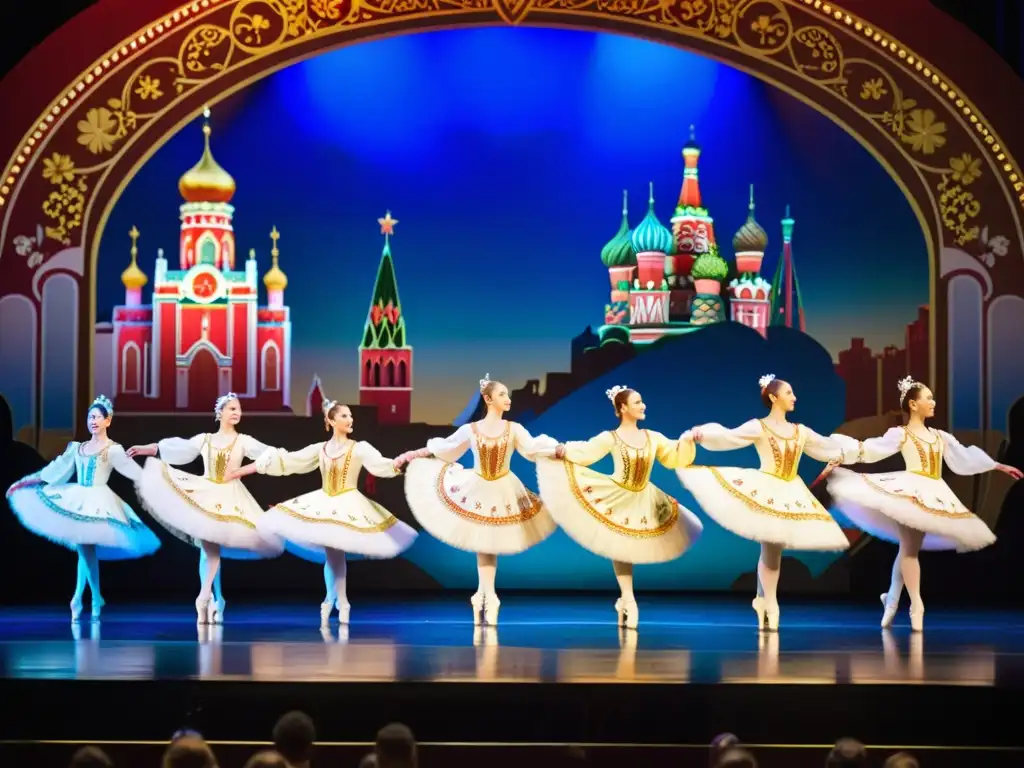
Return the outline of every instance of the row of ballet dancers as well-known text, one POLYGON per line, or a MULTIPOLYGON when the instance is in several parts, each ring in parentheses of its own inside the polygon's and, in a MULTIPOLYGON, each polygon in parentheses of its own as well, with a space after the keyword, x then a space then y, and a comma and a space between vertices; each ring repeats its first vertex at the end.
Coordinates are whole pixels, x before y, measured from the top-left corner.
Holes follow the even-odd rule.
POLYGON ((160 540, 106 484, 113 470, 131 479, 145 508, 168 532, 200 549, 201 588, 195 604, 199 624, 221 624, 226 609, 220 582, 221 559, 275 557, 285 550, 324 566, 326 595, 319 611, 323 627, 336 609, 341 624, 349 623, 346 552, 381 559, 396 557, 411 546, 418 533, 356 488, 361 469, 383 479, 405 473, 405 491, 410 510, 423 528, 441 542, 477 554, 478 589, 471 599, 475 624, 495 625, 500 606, 495 584, 498 556, 524 552, 560 527, 582 547, 611 560, 620 591, 615 607, 619 626, 635 630, 640 617, 632 583, 635 564, 667 562, 684 554, 699 538, 704 527, 696 515, 649 481, 654 461, 676 471, 681 482, 711 519, 737 535, 761 543, 756 596, 752 603, 759 629, 778 630, 780 614, 777 590, 784 549, 840 551, 850 546, 845 534, 796 473, 803 453, 828 464, 828 487, 844 515, 869 534, 900 544, 888 590, 881 595, 884 628, 892 625, 904 587, 909 592, 911 628, 923 629, 919 555, 922 549, 976 550, 996 540, 987 525, 965 508, 941 478, 943 462, 955 473, 969 475, 997 469, 1019 480, 1020 470, 996 462, 979 448, 962 446, 951 434, 925 426, 936 408, 932 391, 909 377, 897 383, 907 424, 864 442, 837 433, 826 437, 788 419, 797 399, 789 383, 768 374, 758 381, 767 415, 730 430, 716 423, 692 428, 675 440, 641 426, 647 410, 639 391, 624 386, 606 391, 619 425, 586 441, 562 443, 503 418, 512 405, 507 386, 486 376, 478 384, 488 411, 482 419, 390 460, 367 442, 354 440, 352 410, 332 400, 323 405, 329 439, 296 451, 270 447, 236 430, 243 413, 237 396, 230 392, 215 401, 217 431, 125 449, 107 436, 114 409, 107 397, 97 397, 87 414, 90 441, 70 443, 64 453, 40 471, 17 482, 6 492, 9 504, 25 528, 78 552, 77 585, 70 605, 72 621, 81 621, 85 588, 91 589, 91 620, 99 620, 104 603, 100 589, 99 560, 142 557, 159 549, 160 540), (254 472, 278 477, 320 470, 322 487, 262 510, 240 479, 254 472), (694 465, 697 444, 714 452, 754 446, 760 457, 759 469, 694 465), (857 474, 838 466, 879 461, 899 452, 907 463, 904 472, 857 474), (528 490, 509 468, 514 450, 536 464, 539 496, 528 490), (610 476, 589 468, 610 453, 615 465, 610 476), (175 468, 203 457, 202 477, 175 468), (472 469, 455 463, 469 449, 474 457, 472 469), (148 457, 142 468, 131 458, 148 457))

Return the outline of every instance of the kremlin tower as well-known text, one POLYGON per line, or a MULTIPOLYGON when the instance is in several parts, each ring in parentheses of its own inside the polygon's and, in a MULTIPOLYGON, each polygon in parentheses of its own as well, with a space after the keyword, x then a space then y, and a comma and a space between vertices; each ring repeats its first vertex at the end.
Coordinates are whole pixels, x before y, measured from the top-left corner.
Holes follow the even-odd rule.
POLYGON ((796 320, 800 331, 806 332, 806 324, 799 284, 793 261, 792 239, 795 222, 791 217, 789 207, 787 204, 785 217, 781 222, 783 233, 783 248, 773 280, 771 289, 772 299, 770 325, 782 325, 792 328, 796 320))
POLYGON ((390 239, 398 222, 388 213, 378 220, 385 240, 365 327, 363 339, 359 348, 360 368, 359 405, 364 406, 376 406, 378 413, 378 424, 409 424, 411 419, 412 367, 412 347, 407 345, 406 330, 398 292, 397 280, 390 245, 390 239))
POLYGON ((96 390, 112 393, 115 406, 120 412, 209 412, 220 393, 236 391, 246 411, 279 412, 289 410, 291 325, 283 293, 288 280, 279 267, 278 230, 271 230, 273 266, 264 277, 269 306, 259 308, 256 254, 252 250, 243 270, 236 270, 236 247, 232 223, 235 180, 214 159, 211 148, 210 111, 204 110, 204 149, 200 161, 180 178, 178 187, 182 197, 178 269, 171 270, 161 248, 156 255, 151 304, 142 305, 142 290, 149 280, 137 264, 138 229, 132 228, 131 264, 122 274, 126 304, 114 308, 112 324, 97 324, 95 341, 97 351, 96 390))
POLYGON ((683 182, 674 215, 671 220, 674 243, 674 253, 672 257, 672 274, 681 275, 689 275, 695 260, 701 255, 709 252, 712 246, 716 245, 713 222, 702 202, 698 174, 698 162, 701 150, 695 139, 695 127, 690 125, 690 139, 682 150, 684 163, 683 182))
POLYGON ((766 337, 769 319, 771 286, 758 275, 768 242, 767 234, 755 219, 754 188, 751 184, 748 219, 736 233, 733 240, 737 269, 741 276, 729 283, 730 320, 750 326, 766 337))

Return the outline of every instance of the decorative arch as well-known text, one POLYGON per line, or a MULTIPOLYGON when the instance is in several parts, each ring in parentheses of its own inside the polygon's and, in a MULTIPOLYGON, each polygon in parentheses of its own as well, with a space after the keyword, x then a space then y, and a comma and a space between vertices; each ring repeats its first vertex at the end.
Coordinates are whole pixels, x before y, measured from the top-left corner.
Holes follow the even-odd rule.
POLYGON ((142 393, 142 353, 136 341, 130 341, 122 348, 120 365, 121 377, 119 393, 132 394, 142 393))
POLYGON ((207 264, 211 266, 219 266, 219 261, 218 257, 219 249, 217 241, 211 232, 207 231, 202 234, 198 239, 194 263, 199 264, 207 264))
MULTIPOLYGON (((939 253, 952 250, 983 264, 995 289, 982 299, 981 313, 999 296, 1024 296, 1021 213, 1024 202, 1024 175, 992 121, 953 79, 963 75, 1010 132, 1016 131, 1011 114, 997 103, 1020 104, 1024 86, 1007 75, 994 54, 923 1, 859 0, 862 16, 824 0, 623 0, 440 0, 434 3, 382 3, 375 0, 196 0, 187 4, 155 0, 127 11, 142 25, 118 43, 103 25, 111 16, 87 12, 65 26, 76 26, 78 46, 96 45, 92 51, 77 50, 78 72, 35 117, 21 140, 11 148, 0 184, 0 267, 5 275, 0 295, 28 295, 33 272, 61 249, 81 247, 86 255, 80 313, 76 397, 80 409, 91 399, 95 264, 104 224, 116 198, 140 166, 173 133, 202 109, 276 70, 331 48, 382 36, 446 27, 527 23, 632 34, 694 50, 752 74, 807 103, 850 133, 882 164, 908 197, 925 234, 931 265, 931 380, 941 403, 949 402, 949 285, 940 268, 939 253), (40 223, 43 234, 27 259, 13 244, 37 232, 40 223), (982 84, 1006 84, 994 97, 981 92, 982 84), (987 261, 997 241, 1001 258, 987 261)), ((980 383, 984 426, 991 426, 986 394, 1002 386, 987 379, 1001 369, 983 366, 980 383)), ((55 33, 51 55, 73 38, 55 33)), ((25 65, 18 75, 28 83, 31 68, 25 65)))
POLYGON ((274 340, 268 340, 263 346, 260 353, 261 388, 266 391, 279 391, 282 385, 281 356, 280 348, 274 340))

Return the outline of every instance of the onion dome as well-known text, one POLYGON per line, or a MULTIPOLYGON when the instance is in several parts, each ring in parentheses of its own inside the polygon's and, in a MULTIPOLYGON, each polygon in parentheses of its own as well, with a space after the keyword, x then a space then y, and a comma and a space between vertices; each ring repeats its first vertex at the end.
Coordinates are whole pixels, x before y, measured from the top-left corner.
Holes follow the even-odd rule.
POLYGON ((121 279, 126 289, 133 290, 138 290, 147 284, 148 280, 147 275, 137 266, 137 240, 140 234, 134 225, 129 234, 132 239, 131 258, 131 264, 121 273, 121 279))
POLYGON ((210 110, 206 109, 204 113, 205 122, 203 126, 204 142, 204 152, 199 162, 179 179, 179 192, 187 202, 229 203, 236 190, 236 184, 232 176, 217 163, 212 154, 210 144, 211 129, 209 124, 210 110))
POLYGON ((286 274, 278 266, 279 252, 277 245, 280 235, 275 226, 270 234, 273 244, 271 252, 272 260, 272 266, 263 277, 263 281, 268 292, 273 291, 282 291, 287 287, 288 281, 286 274))
POLYGON ((628 192, 623 190, 623 202, 622 221, 618 233, 601 249, 601 259, 605 267, 609 268, 620 267, 636 266, 636 255, 631 243, 628 219, 628 192))
POLYGON ((747 220, 734 235, 733 242, 734 249, 737 253, 746 252, 753 252, 764 253, 768 243, 768 237, 766 231, 756 222, 754 214, 755 207, 754 200, 754 188, 751 184, 750 191, 749 211, 747 220))
POLYGON ((646 215, 639 225, 632 231, 631 240, 633 250, 637 253, 661 253, 666 254, 670 252, 673 246, 673 238, 671 232, 660 223, 654 211, 653 182, 650 182, 649 209, 646 215))

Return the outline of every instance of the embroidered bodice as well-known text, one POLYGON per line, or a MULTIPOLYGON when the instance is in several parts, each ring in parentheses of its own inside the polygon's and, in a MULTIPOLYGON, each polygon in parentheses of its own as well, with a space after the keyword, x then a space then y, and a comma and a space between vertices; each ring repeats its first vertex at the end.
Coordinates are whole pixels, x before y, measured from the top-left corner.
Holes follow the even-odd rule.
POLYGON ((953 435, 945 431, 928 428, 930 439, 914 434, 907 426, 890 428, 883 436, 866 440, 862 444, 862 462, 874 463, 900 452, 906 464, 907 471, 933 479, 941 479, 943 462, 955 473, 962 475, 971 475, 993 470, 997 463, 978 447, 962 445, 953 435))
POLYGON ((792 425, 792 432, 788 434, 776 431, 767 425, 764 420, 758 420, 764 434, 754 443, 761 463, 760 467, 761 471, 787 481, 791 480, 797 476, 801 457, 803 453, 807 438, 805 429, 799 424, 792 425))
POLYGON ((572 463, 587 466, 595 463, 611 452, 613 458, 614 468, 611 478, 621 487, 629 491, 640 492, 648 485, 655 460, 671 470, 688 464, 693 460, 694 451, 691 443, 670 440, 660 433, 650 430, 641 430, 645 445, 637 447, 623 440, 616 431, 603 432, 588 441, 574 441, 565 443, 565 458, 572 463))
POLYGON ((244 458, 248 458, 254 461, 270 449, 264 444, 252 437, 238 433, 228 439, 219 434, 202 433, 188 439, 170 438, 159 441, 158 446, 161 458, 171 465, 187 464, 199 456, 203 459, 205 478, 215 483, 224 483, 226 472, 240 468, 244 458))
POLYGON ((558 442, 545 435, 534 437, 522 426, 514 422, 504 422, 504 427, 499 435, 489 436, 480 429, 477 423, 464 425, 448 438, 435 438, 428 441, 427 448, 438 458, 452 463, 468 449, 472 451, 474 462, 474 471, 485 480, 497 480, 509 475, 513 451, 517 451, 525 458, 532 461, 539 455, 551 455, 558 442))
POLYGON ((74 474, 78 484, 84 487, 103 486, 107 485, 112 472, 116 471, 132 481, 136 481, 141 474, 141 467, 129 458, 120 444, 110 441, 97 453, 86 453, 89 448, 88 443, 70 442, 63 454, 55 459, 35 476, 45 483, 52 484, 67 482, 74 474))
POLYGON ((321 490, 329 496, 337 496, 356 489, 360 470, 365 469, 375 476, 383 478, 395 477, 398 473, 394 466, 394 460, 383 456, 369 443, 361 441, 349 441, 340 448, 328 442, 315 443, 293 453, 281 449, 271 450, 262 455, 256 463, 257 472, 274 476, 309 473, 319 468, 322 481, 321 490))

